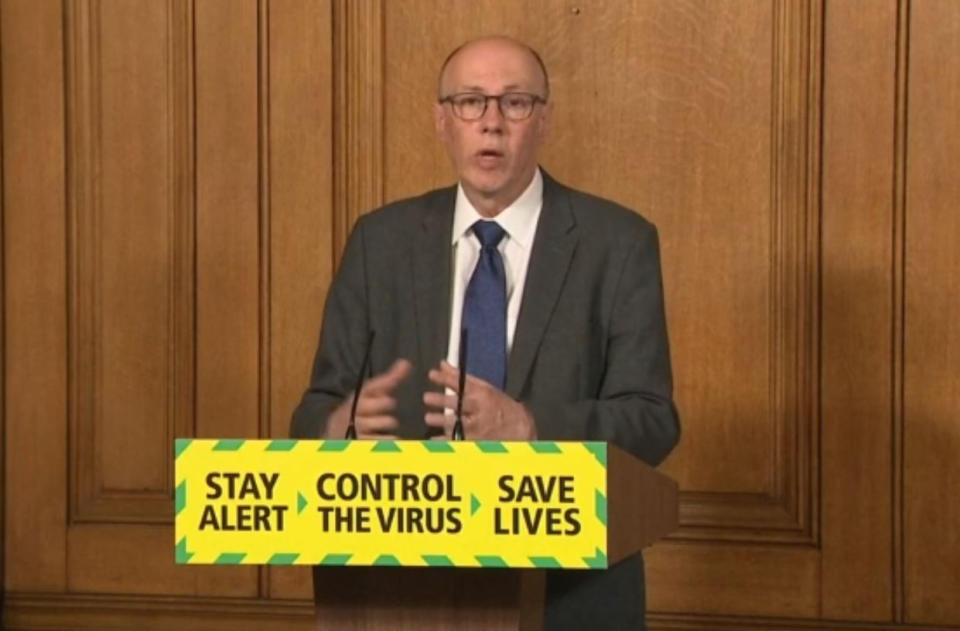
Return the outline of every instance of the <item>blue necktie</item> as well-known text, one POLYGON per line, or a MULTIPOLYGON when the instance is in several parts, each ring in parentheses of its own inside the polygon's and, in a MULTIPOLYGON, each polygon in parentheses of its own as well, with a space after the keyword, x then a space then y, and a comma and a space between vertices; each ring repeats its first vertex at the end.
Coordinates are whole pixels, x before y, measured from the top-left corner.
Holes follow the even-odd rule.
POLYGON ((480 256, 465 292, 462 320, 462 329, 466 329, 468 334, 467 373, 480 378, 501 389, 506 387, 506 314, 507 308, 505 271, 498 245, 505 235, 505 231, 495 222, 480 220, 471 227, 481 244, 480 256))

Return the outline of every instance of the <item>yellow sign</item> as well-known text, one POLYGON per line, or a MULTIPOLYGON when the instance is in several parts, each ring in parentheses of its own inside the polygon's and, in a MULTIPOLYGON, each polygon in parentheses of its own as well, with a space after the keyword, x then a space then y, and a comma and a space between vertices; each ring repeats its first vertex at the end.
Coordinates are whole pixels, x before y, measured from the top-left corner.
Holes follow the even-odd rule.
POLYGON ((606 444, 593 442, 210 440, 176 440, 176 562, 195 564, 271 564, 590 568, 607 568, 606 523, 606 444))

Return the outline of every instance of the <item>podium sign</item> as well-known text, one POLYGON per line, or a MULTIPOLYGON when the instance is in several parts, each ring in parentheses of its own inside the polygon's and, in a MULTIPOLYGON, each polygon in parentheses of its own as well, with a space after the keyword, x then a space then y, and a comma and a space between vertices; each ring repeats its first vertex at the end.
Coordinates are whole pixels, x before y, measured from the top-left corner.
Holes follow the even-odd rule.
POLYGON ((607 444, 600 442, 565 442, 302 440, 177 440, 175 448, 175 535, 177 564, 272 564, 550 568, 607 568, 607 444))

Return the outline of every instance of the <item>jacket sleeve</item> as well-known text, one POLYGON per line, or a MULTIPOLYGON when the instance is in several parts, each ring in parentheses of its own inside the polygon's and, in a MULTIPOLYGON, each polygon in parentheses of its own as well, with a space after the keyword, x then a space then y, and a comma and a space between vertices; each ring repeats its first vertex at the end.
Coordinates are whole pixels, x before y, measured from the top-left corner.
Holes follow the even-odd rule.
POLYGON ((320 438, 325 430, 328 417, 339 404, 352 392, 362 361, 366 343, 368 326, 366 269, 363 230, 363 217, 353 229, 326 299, 319 343, 315 356, 309 385, 292 417, 290 432, 292 438, 313 439, 320 438))
POLYGON ((654 467, 661 462, 678 442, 680 434, 678 413, 672 400, 672 378, 664 306, 658 241, 655 227, 645 223, 628 254, 620 274, 606 336, 605 365, 597 398, 570 402, 548 401, 523 401, 536 419, 551 418, 550 435, 541 438, 555 440, 595 440, 612 442, 654 467))

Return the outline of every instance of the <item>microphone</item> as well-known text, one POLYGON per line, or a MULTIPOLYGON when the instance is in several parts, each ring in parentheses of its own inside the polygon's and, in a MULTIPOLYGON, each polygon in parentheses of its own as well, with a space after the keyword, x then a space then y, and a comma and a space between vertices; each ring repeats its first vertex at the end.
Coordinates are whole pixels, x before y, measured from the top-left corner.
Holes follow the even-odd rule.
POLYGON ((364 357, 358 377, 356 387, 354 391, 354 398, 352 404, 348 427, 345 434, 345 439, 352 440, 357 438, 355 423, 355 418, 359 399, 370 361, 371 350, 375 332, 371 330, 368 336, 364 357))
POLYGON ((461 332, 458 362, 459 366, 458 400, 457 399, 456 419, 452 433, 452 440, 465 440, 462 418, 462 405, 465 387, 468 345, 468 330, 464 327, 461 332))

